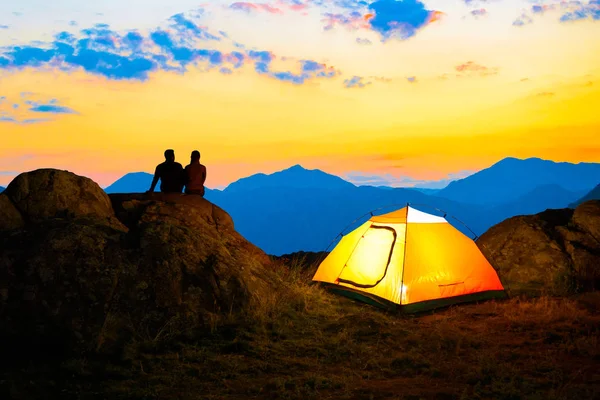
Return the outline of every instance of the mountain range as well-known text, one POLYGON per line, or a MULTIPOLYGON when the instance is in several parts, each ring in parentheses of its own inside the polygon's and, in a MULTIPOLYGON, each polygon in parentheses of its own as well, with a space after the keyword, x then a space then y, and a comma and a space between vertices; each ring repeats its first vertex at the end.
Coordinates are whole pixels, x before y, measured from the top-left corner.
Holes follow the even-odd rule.
POLYGON ((451 182, 447 187, 439 191, 436 195, 460 202, 467 202, 489 206, 495 206, 519 199, 538 187, 552 185, 557 185, 570 192, 587 192, 598 184, 600 180, 600 163, 581 163, 575 164, 563 162, 556 162, 534 158, 522 160, 514 158, 506 158, 492 166, 465 178, 451 182))
MULTIPOLYGON (((332 247, 341 232, 346 233, 368 219, 370 210, 377 214, 404 207, 408 202, 414 207, 433 214, 442 215, 447 214, 447 220, 464 233, 473 238, 482 234, 490 227, 512 216, 534 214, 549 208, 565 208, 587 195, 600 182, 600 164, 589 163, 569 164, 532 158, 523 160, 507 158, 471 176, 452 182, 444 189, 400 188, 365 186, 357 186, 338 177, 319 170, 310 170, 297 165, 272 174, 255 174, 232 183, 223 190, 207 189, 205 197, 225 210, 233 217, 237 230, 250 241, 270 254, 280 255, 297 251, 322 251, 332 247)), ((152 174, 138 172, 125 175, 104 190, 108 193, 144 193, 150 186, 152 174)))
POLYGON ((0 186, 0 193, 1 193, 6 189, 4 187, 0 186))

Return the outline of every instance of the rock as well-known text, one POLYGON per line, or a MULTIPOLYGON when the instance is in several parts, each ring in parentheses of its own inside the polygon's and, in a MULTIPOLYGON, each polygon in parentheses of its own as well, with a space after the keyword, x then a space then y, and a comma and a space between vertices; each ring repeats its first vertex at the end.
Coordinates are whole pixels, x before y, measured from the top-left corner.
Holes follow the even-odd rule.
POLYGON ((29 197, 15 196, 29 217, 29 223, 20 231, 0 232, 0 346, 9 344, 18 354, 25 349, 41 352, 44 347, 79 353, 95 351, 116 355, 131 338, 153 341, 160 337, 185 335, 210 327, 218 317, 233 312, 241 312, 269 293, 277 279, 272 272, 269 257, 236 232, 230 216, 223 210, 198 196, 153 194, 112 195, 107 208, 101 195, 86 194, 84 187, 95 192, 95 186, 86 184, 85 178, 55 170, 52 180, 61 184, 30 184, 42 180, 36 171, 33 178, 24 173, 16 184, 8 185, 12 193, 29 193, 29 197), (26 191, 18 188, 49 187, 54 200, 52 206, 37 205, 45 197, 34 190, 26 191), (71 200, 74 193, 78 193, 89 204, 83 207, 71 200), (105 223, 114 217, 112 203, 123 223, 105 223), (56 192, 63 187, 68 196, 56 192))
POLYGON ((597 289, 600 285, 600 244, 591 233, 599 228, 600 209, 584 204, 575 210, 569 209, 549 210, 535 215, 510 218, 490 228, 477 242, 480 249, 497 270, 501 279, 507 288, 514 292, 526 291, 543 292, 551 294, 566 294, 597 289))
POLYGON ((4 192, 11 200, 27 222, 37 223, 50 218, 71 218, 88 216, 92 215, 96 218, 110 220, 114 215, 110 200, 105 192, 93 181, 88 178, 79 176, 67 171, 60 171, 52 169, 41 169, 34 171, 20 174, 11 182, 4 192))
POLYGON ((579 227, 579 228, 588 233, 600 243, 600 200, 591 200, 583 203, 575 209, 573 217, 573 223, 579 227))
POLYGON ((57 219, 30 226, 18 235, 0 235, 0 294, 0 337, 12 339, 8 343, 43 347, 50 349, 59 348, 87 349, 93 347, 93 342, 98 336, 104 323, 108 303, 116 287, 120 271, 126 263, 126 253, 121 250, 120 240, 123 232, 102 224, 98 225, 86 220, 71 221, 62 219, 57 219))
POLYGON ((200 196, 180 194, 150 193, 146 194, 111 194, 110 198, 118 216, 129 228, 134 228, 140 220, 142 214, 144 214, 144 222, 159 221, 194 227, 203 226, 203 221, 219 229, 234 229, 233 220, 225 211, 200 196))
POLYGON ((5 194, 0 194, 0 231, 16 229, 20 228, 24 226, 24 222, 22 216, 14 205, 10 200, 5 194))

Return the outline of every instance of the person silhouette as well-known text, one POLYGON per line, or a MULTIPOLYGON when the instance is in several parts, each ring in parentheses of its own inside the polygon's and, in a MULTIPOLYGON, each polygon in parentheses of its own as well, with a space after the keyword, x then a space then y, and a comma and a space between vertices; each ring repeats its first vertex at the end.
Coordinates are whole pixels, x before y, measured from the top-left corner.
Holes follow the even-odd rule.
POLYGON ((205 192, 204 184, 206 179, 207 174, 206 167, 200 163, 200 152, 196 150, 191 153, 191 159, 190 164, 185 167, 185 193, 190 194, 204 196, 205 192))
POLYGON ((164 152, 164 156, 166 161, 158 165, 156 168, 152 183, 148 193, 152 193, 157 185, 159 178, 161 182, 160 187, 160 191, 164 193, 181 193, 184 185, 183 166, 179 163, 175 162, 175 157, 174 150, 169 149, 164 152))

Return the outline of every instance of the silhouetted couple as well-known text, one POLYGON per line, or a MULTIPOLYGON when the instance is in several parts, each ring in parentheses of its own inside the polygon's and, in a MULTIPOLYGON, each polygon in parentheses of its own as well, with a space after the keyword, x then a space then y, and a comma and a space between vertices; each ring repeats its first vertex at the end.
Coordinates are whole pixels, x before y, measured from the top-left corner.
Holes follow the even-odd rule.
POLYGON ((191 162, 184 169, 180 163, 175 162, 175 157, 174 150, 168 149, 164 154, 166 161, 158 165, 156 168, 154 176, 149 192, 153 192, 159 180, 161 180, 160 191, 164 193, 181 193, 185 186, 185 194, 190 194, 204 196, 205 191, 204 186, 207 174, 205 165, 200 164, 200 152, 196 150, 191 153, 191 162))

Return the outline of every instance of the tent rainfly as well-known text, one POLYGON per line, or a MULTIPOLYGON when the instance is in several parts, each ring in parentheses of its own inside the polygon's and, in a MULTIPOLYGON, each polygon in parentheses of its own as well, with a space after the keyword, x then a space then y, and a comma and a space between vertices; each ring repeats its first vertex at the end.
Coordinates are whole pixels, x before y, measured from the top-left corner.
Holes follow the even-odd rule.
POLYGON ((333 291, 384 308, 397 308, 405 312, 417 312, 459 303, 497 298, 505 298, 506 294, 496 272, 472 239, 468 237, 452 226, 445 218, 429 214, 408 206, 390 213, 372 217, 366 222, 343 237, 319 266, 312 280, 323 283, 333 291))

